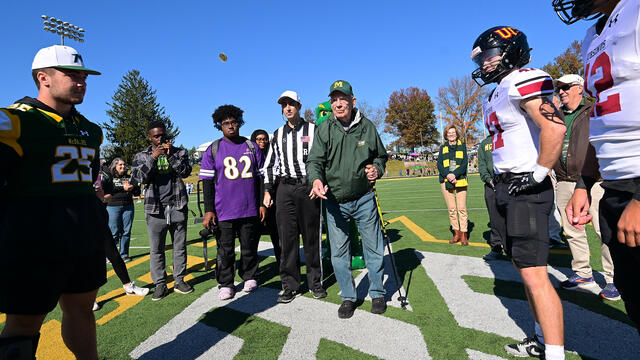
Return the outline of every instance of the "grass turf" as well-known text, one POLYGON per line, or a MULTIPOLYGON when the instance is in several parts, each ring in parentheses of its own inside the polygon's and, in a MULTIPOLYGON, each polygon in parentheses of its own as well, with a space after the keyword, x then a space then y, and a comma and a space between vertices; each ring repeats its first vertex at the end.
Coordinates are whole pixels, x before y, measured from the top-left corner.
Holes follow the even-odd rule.
MULTIPOLYGON (((388 224, 387 231, 392 243, 401 280, 407 291, 413 312, 390 307, 385 316, 415 325, 421 329, 433 359, 464 359, 468 348, 507 358, 501 347, 514 340, 497 335, 459 326, 433 282, 426 274, 415 254, 415 250, 478 257, 487 253, 489 249, 483 246, 489 234, 487 213, 484 205, 483 188, 478 176, 471 176, 467 199, 470 225, 470 242, 481 246, 464 247, 435 242, 425 242, 401 221, 388 224)), ((203 256, 198 234, 201 224, 189 224, 188 229, 188 253, 191 257, 189 273, 193 276, 189 281, 196 289, 195 293, 184 295, 173 293, 161 301, 151 302, 150 295, 131 305, 132 297, 115 294, 102 301, 103 308, 96 313, 99 352, 102 359, 126 359, 131 351, 206 291, 217 285, 211 271, 206 272, 195 263, 203 256)), ((432 235, 435 239, 448 240, 451 236, 445 204, 436 177, 380 181, 376 186, 386 222, 403 216, 432 235)), ((290 329, 255 316, 224 308, 210 310, 200 322, 244 339, 245 343, 236 358, 277 359, 290 329)), ((142 204, 136 204, 136 213, 132 232, 131 253, 133 260, 129 265, 129 275, 141 285, 150 283, 148 261, 148 244, 142 204)), ((606 302, 592 295, 559 290, 561 298, 613 319, 628 323, 622 302, 606 302)), ((463 276, 464 281, 476 292, 523 300, 523 290, 519 283, 469 276, 463 276)), ((322 340, 317 353, 318 358, 371 358, 371 356, 328 340, 322 340)), ((260 285, 280 289, 280 284, 274 258, 263 258, 257 275, 260 285)), ((325 283, 329 296, 323 300, 339 304, 338 288, 329 263, 324 261, 325 283)), ((588 227, 591 261, 594 270, 602 271, 599 241, 592 227, 588 227)), ((99 292, 99 298, 121 289, 121 282, 113 274, 99 292)), ((570 267, 570 255, 565 251, 551 254, 549 261, 554 266, 570 267)), ((61 312, 57 307, 44 321, 61 320, 61 312)), ((195 195, 191 195, 190 208, 197 212, 195 195)), ((214 246, 209 248, 209 259, 215 259, 216 252, 214 246)), ((43 342, 48 337, 59 337, 59 333, 43 334, 43 342)), ((171 265, 171 251, 167 251, 167 266, 171 265)), ((568 358, 580 358, 573 354, 568 354, 568 358)), ((362 305, 361 309, 368 309, 369 305, 362 305)), ((261 241, 270 241, 264 235, 261 241)))

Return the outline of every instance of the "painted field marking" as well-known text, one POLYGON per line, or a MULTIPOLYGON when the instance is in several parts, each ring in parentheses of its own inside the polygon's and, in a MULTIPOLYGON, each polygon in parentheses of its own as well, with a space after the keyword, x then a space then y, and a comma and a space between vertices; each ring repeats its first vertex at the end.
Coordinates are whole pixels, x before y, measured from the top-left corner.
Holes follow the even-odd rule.
POLYGON ((0 324, 5 322, 6 320, 6 316, 3 312, 1 315, 0 313, 0 324))
MULTIPOLYGON (((150 259, 150 255, 145 255, 130 262, 125 264, 127 269, 129 269, 142 263, 146 262, 150 259)), ((115 271, 113 269, 108 271, 106 277, 109 278, 114 275, 115 275, 115 271)))
MULTIPOLYGON (((449 244, 449 240, 441 240, 437 239, 432 235, 416 224, 409 219, 405 216, 400 216, 387 221, 390 223, 400 222, 424 242, 440 243, 444 243, 449 244)), ((550 249, 549 253, 556 254, 570 254, 570 250, 556 249, 550 249)), ((482 247, 489 248, 490 246, 485 243, 469 242, 469 246, 482 247)), ((460 243, 451 245, 461 245, 460 243)))
POLYGON ((61 334, 61 323, 57 320, 53 319, 43 324, 40 330, 40 334, 41 334, 36 355, 37 358, 42 359, 74 360, 76 358, 71 351, 67 348, 62 339, 61 334))

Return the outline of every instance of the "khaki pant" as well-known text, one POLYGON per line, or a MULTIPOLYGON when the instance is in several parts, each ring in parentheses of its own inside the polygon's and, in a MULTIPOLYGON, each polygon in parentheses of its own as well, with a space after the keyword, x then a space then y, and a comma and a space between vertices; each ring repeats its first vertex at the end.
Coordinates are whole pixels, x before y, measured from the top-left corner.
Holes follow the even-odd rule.
POLYGON ((447 190, 444 183, 441 183, 441 188, 448 210, 450 223, 454 231, 455 230, 459 230, 463 232, 467 232, 467 228, 468 218, 466 206, 466 197, 467 187, 463 187, 447 190))
MULTIPOLYGON (((585 230, 580 230, 570 225, 567 219, 565 209, 574 191, 576 183, 572 182, 561 181, 557 183, 557 205, 562 217, 563 229, 567 238, 573 259, 571 265, 573 271, 579 276, 588 278, 592 276, 592 269, 590 265, 590 251, 585 230)), ((600 185, 600 181, 593 185, 591 192, 591 204, 589 212, 593 217, 592 221, 595 231, 600 239, 601 238, 599 219, 599 203, 604 193, 604 189, 600 185)), ((612 283, 614 270, 609 248, 606 244, 601 243, 601 255, 604 272, 604 276, 607 283, 612 283)))

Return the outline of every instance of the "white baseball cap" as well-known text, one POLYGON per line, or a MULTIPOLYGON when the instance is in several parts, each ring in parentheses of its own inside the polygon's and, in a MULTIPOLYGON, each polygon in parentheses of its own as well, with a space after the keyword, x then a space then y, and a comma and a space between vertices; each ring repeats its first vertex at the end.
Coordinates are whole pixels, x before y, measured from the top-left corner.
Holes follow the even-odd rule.
POLYGON ((46 68, 55 68, 72 69, 84 71, 92 75, 101 75, 101 73, 84 67, 82 56, 74 49, 68 46, 56 45, 40 49, 34 58, 32 65, 32 70, 46 68))
POLYGON ((293 91, 289 90, 285 91, 280 95, 280 96, 277 101, 278 104, 281 104, 281 100, 284 98, 288 98, 293 100, 297 102, 297 103, 301 105, 301 100, 297 93, 293 91))
POLYGON ((555 82, 570 85, 578 85, 583 86, 584 82, 584 79, 580 76, 576 74, 566 74, 568 75, 564 75, 556 80, 555 82))

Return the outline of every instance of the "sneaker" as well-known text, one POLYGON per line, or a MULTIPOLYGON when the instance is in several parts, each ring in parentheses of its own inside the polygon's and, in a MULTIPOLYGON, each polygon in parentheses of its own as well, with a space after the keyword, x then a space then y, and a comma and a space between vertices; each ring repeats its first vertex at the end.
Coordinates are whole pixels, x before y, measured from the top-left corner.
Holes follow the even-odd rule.
POLYGON ((387 307, 384 297, 378 297, 380 298, 375 298, 372 300, 371 313, 376 314, 382 314, 386 311, 387 307))
POLYGON ((126 263, 130 262, 131 260, 132 259, 128 256, 123 256, 125 257, 122 257, 123 262, 126 263))
POLYGON ((127 295, 132 295, 145 296, 149 293, 149 289, 147 288, 143 288, 136 286, 134 282, 133 281, 131 282, 123 285, 123 287, 127 295))
POLYGON ((621 298, 620 294, 617 289, 613 283, 607 283, 605 287, 599 294, 599 296, 606 300, 615 301, 620 300, 621 298))
POLYGON ((342 319, 346 319, 352 317, 356 308, 356 306, 355 302, 348 300, 344 300, 338 310, 338 317, 342 319))
POLYGON ((327 297, 327 293, 325 289, 321 288, 317 289, 314 289, 310 290, 310 291, 315 299, 325 298, 327 297))
POLYGON ((560 283, 560 285, 563 289, 570 290, 583 290, 599 286, 594 281, 593 277, 585 278, 581 277, 575 274, 567 280, 560 283))
POLYGON ((152 298, 153 301, 157 301, 162 299, 168 295, 169 294, 169 290, 165 284, 161 282, 161 284, 156 285, 152 298))
POLYGON ((504 350, 509 354, 518 357, 535 357, 540 359, 544 359, 544 345, 539 342, 538 338, 534 334, 534 337, 529 338, 525 338, 521 343, 505 345, 504 350))
POLYGON ((288 303, 294 300, 298 293, 297 291, 288 290, 284 290, 284 292, 278 297, 277 302, 280 303, 288 303))
POLYGON ((252 279, 244 282, 244 284, 243 291, 248 293, 254 290, 258 287, 257 282, 256 280, 252 279))
POLYGON ((501 252, 496 252, 492 250, 487 254, 482 257, 484 259, 482 260, 489 261, 498 260, 503 258, 503 256, 501 252))
POLYGON ((219 292, 218 296, 220 300, 227 300, 232 299, 235 295, 235 289, 230 287, 222 287, 219 290, 219 292))
POLYGON ((92 311, 98 311, 101 307, 98 303, 94 301, 94 302, 93 306, 92 311))
POLYGON ((175 285, 174 286, 174 291, 183 294, 188 294, 194 291, 193 287, 187 283, 183 281, 176 281, 175 285))

